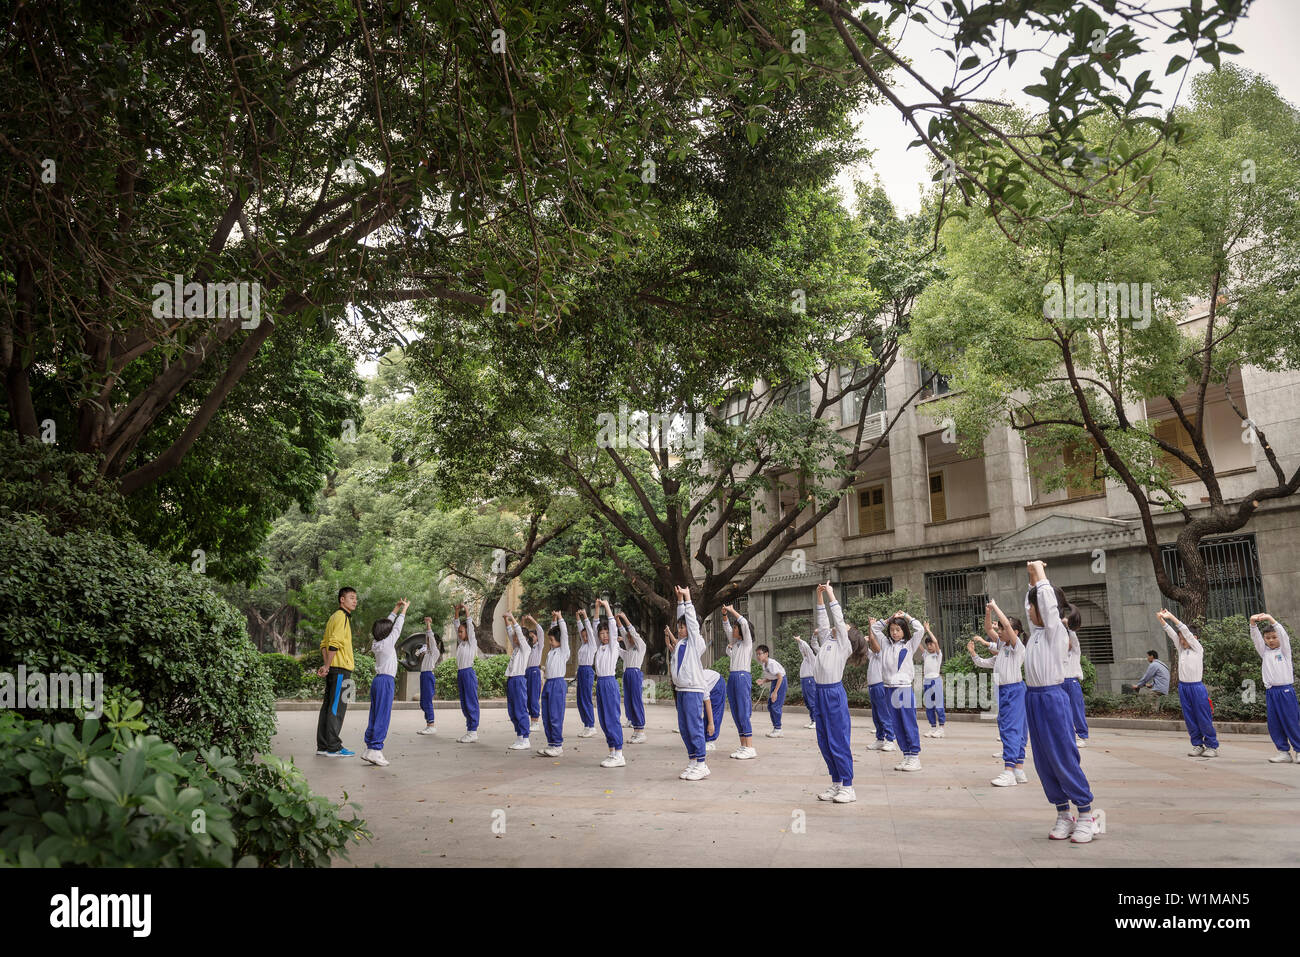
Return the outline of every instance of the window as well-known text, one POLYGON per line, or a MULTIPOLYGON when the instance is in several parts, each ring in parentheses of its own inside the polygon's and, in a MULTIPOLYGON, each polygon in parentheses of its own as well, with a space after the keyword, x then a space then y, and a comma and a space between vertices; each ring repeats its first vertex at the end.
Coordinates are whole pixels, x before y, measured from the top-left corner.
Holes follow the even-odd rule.
POLYGON ((888 530, 885 497, 885 486, 881 484, 856 489, 857 509, 857 534, 872 534, 888 530))
MULTIPOLYGON (((1207 618, 1216 620, 1236 615, 1249 615, 1266 609, 1254 534, 1200 542, 1198 550, 1206 566, 1208 585, 1207 618)), ((1167 545, 1161 547, 1161 557, 1166 572, 1174 583, 1181 586, 1186 584, 1185 568, 1175 546, 1167 545)), ((1181 605, 1171 599, 1165 599, 1168 609, 1181 619, 1183 612, 1181 605)))
MULTIPOLYGON (((1179 449, 1195 461, 1199 461, 1190 434, 1178 418, 1159 420, 1155 424, 1154 433, 1157 438, 1179 449)), ((1188 465, 1167 451, 1159 450, 1159 462, 1170 471, 1173 477, 1172 481, 1176 483, 1196 480, 1196 475, 1188 465)), ((1196 424, 1195 417, 1188 417, 1194 428, 1196 424)))
POLYGON ((862 598, 869 598, 887 594, 893 590, 892 583, 892 577, 886 577, 854 582, 845 582, 840 585, 841 603, 846 605, 850 601, 862 598))
POLYGON ((1098 474, 1097 461, 1099 450, 1094 439, 1090 435, 1087 439, 1067 443, 1063 449, 1063 458, 1067 471, 1067 498, 1072 499, 1094 495, 1104 491, 1104 479, 1098 474))
POLYGON ((724 405, 723 411, 725 424, 732 427, 738 426, 744 423, 749 396, 746 392, 730 397, 724 405))
POLYGON ((787 386, 782 401, 783 407, 790 413, 796 415, 809 415, 811 411, 811 381, 805 378, 802 382, 787 386))
POLYGON ((947 521, 943 474, 941 470, 929 474, 929 491, 931 523, 947 521))
MULTIPOLYGON (((780 514, 783 519, 792 510, 798 509, 802 503, 809 499, 806 483, 806 477, 799 475, 796 484, 790 485, 782 482, 778 492, 778 499, 780 514)), ((802 544, 816 544, 816 525, 798 541, 802 544)), ((808 515, 806 514, 793 520, 796 524, 807 519, 808 515)), ((807 502, 806 508, 812 502, 807 502)))
MULTIPOLYGON (((844 395, 841 401, 841 421, 842 425, 857 424, 865 397, 868 415, 879 413, 887 410, 886 392, 883 378, 868 395, 864 388, 844 395)), ((870 378, 875 367, 841 365, 838 372, 841 391, 870 378)))
POLYGON ((923 386, 922 399, 947 394, 951 388, 948 378, 919 364, 920 379, 923 386))
POLYGON ((925 589, 927 609, 931 612, 931 629, 939 639, 946 658, 958 652, 965 654, 965 645, 971 634, 983 634, 983 620, 987 599, 983 567, 925 574, 925 589))
POLYGON ((726 532, 726 540, 727 556, 737 555, 752 544, 752 507, 749 499, 740 499, 736 504, 732 514, 727 523, 726 532))
POLYGON ((1068 600, 1077 607, 1083 621, 1077 632, 1081 653, 1094 664, 1110 664, 1114 662, 1113 644, 1109 619, 1107 589, 1104 585, 1070 587, 1067 593, 1068 600))

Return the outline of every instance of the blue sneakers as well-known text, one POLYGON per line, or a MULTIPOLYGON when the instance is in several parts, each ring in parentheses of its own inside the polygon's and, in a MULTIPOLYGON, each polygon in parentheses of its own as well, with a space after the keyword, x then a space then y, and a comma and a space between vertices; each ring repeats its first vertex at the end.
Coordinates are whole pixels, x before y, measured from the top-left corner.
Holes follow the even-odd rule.
POLYGON ((317 750, 316 754, 320 756, 345 757, 355 756, 355 752, 344 747, 337 751, 333 751, 317 750))

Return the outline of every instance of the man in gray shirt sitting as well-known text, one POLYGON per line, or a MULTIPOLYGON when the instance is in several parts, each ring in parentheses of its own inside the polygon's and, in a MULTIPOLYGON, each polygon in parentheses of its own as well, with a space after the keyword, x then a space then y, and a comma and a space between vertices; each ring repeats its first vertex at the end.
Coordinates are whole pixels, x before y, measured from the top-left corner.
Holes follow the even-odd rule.
POLYGON ((1134 688, 1134 692, 1141 693, 1146 689, 1157 695, 1168 694, 1170 674, 1168 667, 1159 660, 1158 652, 1150 649, 1147 654, 1149 663, 1146 671, 1134 688))

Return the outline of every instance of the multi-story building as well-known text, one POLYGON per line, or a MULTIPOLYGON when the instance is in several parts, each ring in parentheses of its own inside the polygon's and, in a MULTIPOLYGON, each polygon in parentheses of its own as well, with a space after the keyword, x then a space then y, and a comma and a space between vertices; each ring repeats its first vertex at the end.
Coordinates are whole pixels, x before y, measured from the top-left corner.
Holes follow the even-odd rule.
MULTIPOLYGON (((1045 492, 1038 481, 1022 436, 1008 426, 991 430, 978 457, 965 456, 933 409, 948 385, 936 378, 933 393, 906 410, 890 432, 887 443, 867 460, 850 494, 789 554, 777 562, 745 599, 745 612, 764 638, 790 619, 809 617, 816 582, 831 579, 844 599, 905 588, 925 596, 931 625, 949 653, 963 653, 968 636, 981 631, 984 605, 991 596, 1009 613, 1022 616, 1028 559, 1045 560, 1050 577, 1084 613, 1081 644, 1098 671, 1098 688, 1116 690, 1145 671, 1147 648, 1157 648, 1168 662, 1168 645, 1154 613, 1172 604, 1159 593, 1136 506, 1121 484, 1107 482, 1045 492)), ((1242 531, 1201 545, 1211 573, 1210 618, 1266 610, 1285 621, 1300 621, 1300 496, 1265 503, 1242 531)), ((1300 375, 1247 368, 1234 374, 1229 386, 1235 402, 1268 437, 1288 475, 1300 464, 1300 375)), ((1245 435, 1240 418, 1221 394, 1209 396, 1205 413, 1206 442, 1228 500, 1276 481, 1259 445, 1245 435)), ((868 437, 875 438, 902 399, 915 391, 927 375, 915 361, 900 357, 886 375, 884 394, 870 396, 868 437)), ((751 508, 750 522, 711 542, 715 558, 764 531, 764 525, 796 503, 799 477, 780 475, 781 489, 751 508)), ((1137 404, 1128 410, 1134 419, 1155 419, 1170 441, 1188 441, 1165 399, 1137 404)), ((1156 528, 1166 569, 1179 576, 1181 563, 1171 545, 1184 520, 1177 514, 1156 514, 1156 528)), ((1175 460, 1183 491, 1192 508, 1204 507, 1204 487, 1175 460)), ((857 421, 857 408, 843 408, 840 421, 857 421)), ((795 390, 794 407, 808 407, 799 390, 795 390)), ((1184 324, 1193 326, 1204 318, 1193 315, 1184 324)))

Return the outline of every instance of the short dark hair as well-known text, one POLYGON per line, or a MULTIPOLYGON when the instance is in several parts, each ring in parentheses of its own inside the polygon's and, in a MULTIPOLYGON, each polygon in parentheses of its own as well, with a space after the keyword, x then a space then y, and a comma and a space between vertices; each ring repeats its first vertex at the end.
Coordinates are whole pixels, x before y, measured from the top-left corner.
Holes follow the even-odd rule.
POLYGON ((392 631, 394 623, 391 619, 386 618, 376 620, 372 625, 371 632, 373 641, 379 641, 387 638, 392 631))
POLYGON ((1069 630, 1077 632, 1082 624, 1082 618, 1081 613, 1077 607, 1072 606, 1072 610, 1066 618, 1066 625, 1069 630))
POLYGON ((1259 626, 1258 630, 1263 634, 1268 633, 1273 633, 1276 631, 1274 622, 1270 621, 1262 621, 1259 626))
POLYGON ((770 649, 765 644, 761 644, 757 646, 756 651, 761 651, 765 653, 770 654, 770 649))
POLYGON ((1157 651, 1153 649, 1149 649, 1147 653, 1150 657, 1158 659, 1159 655, 1157 651))
POLYGON ((341 601, 345 594, 350 593, 356 594, 356 589, 350 586, 346 586, 339 589, 336 600, 341 601))

